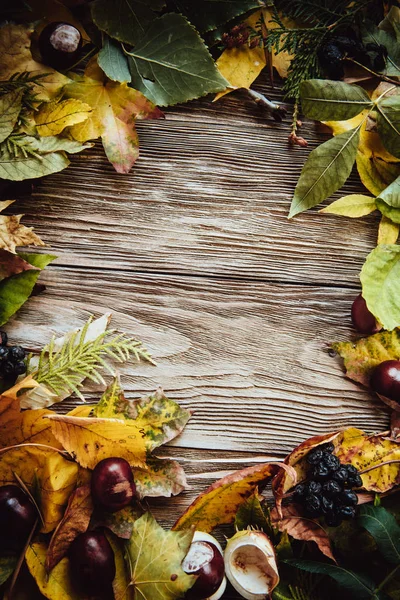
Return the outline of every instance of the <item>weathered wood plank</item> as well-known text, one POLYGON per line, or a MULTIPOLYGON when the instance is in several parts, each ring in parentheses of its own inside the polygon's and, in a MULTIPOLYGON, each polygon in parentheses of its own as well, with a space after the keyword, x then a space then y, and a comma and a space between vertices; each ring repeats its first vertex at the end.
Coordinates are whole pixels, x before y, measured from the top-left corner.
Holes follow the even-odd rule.
MULTIPOLYGON (((141 140, 141 157, 129 176, 118 175, 107 161, 100 144, 84 156, 74 157, 72 166, 61 174, 43 179, 32 199, 21 199, 13 210, 26 213, 26 223, 33 225, 60 257, 59 264, 102 267, 138 271, 206 275, 345 286, 357 284, 360 267, 376 241, 376 219, 374 215, 356 221, 308 212, 291 221, 287 221, 290 199, 308 150, 287 147, 288 127, 274 122, 257 109, 233 97, 222 100, 218 109, 204 100, 168 112, 166 121, 138 123, 141 140), (236 113, 243 114, 237 122, 236 113)), ((311 149, 324 137, 315 132, 314 123, 306 126, 311 149)), ((359 192, 361 183, 354 176, 345 187, 345 193, 359 192)))
POLYGON ((99 313, 111 309, 115 315, 115 326, 142 339, 154 355, 159 366, 131 364, 121 369, 124 386, 130 397, 136 397, 162 385, 170 396, 196 412, 185 432, 175 443, 183 447, 249 451, 283 455, 302 440, 312 435, 352 425, 371 431, 387 427, 387 414, 381 405, 364 390, 344 378, 340 364, 328 355, 326 342, 351 336, 349 312, 354 291, 334 288, 314 289, 307 286, 273 285, 260 282, 217 281, 204 278, 142 275, 125 272, 50 268, 43 278, 49 288, 42 296, 32 299, 10 324, 13 339, 32 347, 45 345, 52 331, 62 333, 82 323, 90 312, 99 313))

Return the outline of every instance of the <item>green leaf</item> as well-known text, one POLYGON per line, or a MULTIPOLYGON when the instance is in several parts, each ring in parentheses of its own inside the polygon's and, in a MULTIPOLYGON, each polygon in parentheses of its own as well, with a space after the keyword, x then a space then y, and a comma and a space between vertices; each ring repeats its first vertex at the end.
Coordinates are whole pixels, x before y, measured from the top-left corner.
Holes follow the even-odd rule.
POLYGON ((119 43, 107 36, 104 36, 103 48, 100 51, 97 58, 98 63, 100 67, 107 76, 111 80, 123 83, 124 82, 129 82, 131 78, 126 55, 123 52, 119 43))
POLYGON ((0 149, 0 178, 16 181, 41 177, 47 175, 61 171, 69 165, 69 160, 62 152, 54 152, 46 154, 42 156, 34 156, 29 154, 25 156, 21 153, 17 158, 4 147, 0 149))
POLYGON ((336 191, 345 183, 351 172, 355 160, 360 137, 360 124, 357 128, 341 133, 314 149, 310 154, 303 168, 296 187, 289 214, 290 218, 320 203, 336 191))
POLYGON ((353 118, 367 108, 372 108, 373 104, 368 95, 361 87, 338 81, 331 81, 316 79, 301 82, 300 89, 302 108, 305 115, 313 119, 318 120, 340 121, 353 118))
POLYGON ((0 142, 3 142, 12 132, 17 122, 22 106, 22 100, 23 90, 15 90, 1 96, 0 99, 0 142))
POLYGON ((133 590, 133 600, 172 600, 181 598, 184 594, 195 582, 195 578, 186 574, 182 569, 181 564, 187 553, 191 544, 193 532, 189 530, 176 532, 166 531, 159 526, 155 520, 149 513, 146 513, 134 523, 132 535, 127 545, 127 551, 131 567, 133 590))
POLYGON ((18 558, 13 556, 4 556, 0 558, 0 586, 7 581, 13 572, 18 562, 18 558))
POLYGON ((362 40, 364 44, 372 43, 384 46, 388 53, 385 69, 382 70, 387 76, 394 77, 400 77, 400 42, 393 28, 391 32, 377 27, 372 21, 366 21, 363 26, 362 31, 362 40))
POLYGON ((197 98, 212 92, 224 91, 229 84, 219 73, 206 47, 196 31, 184 17, 173 13, 169 13, 155 20, 151 25, 144 38, 140 40, 129 54, 129 63, 132 79, 132 85, 156 104, 162 106, 171 105, 197 98))
POLYGON ((239 530, 243 530, 249 527, 253 527, 260 529, 269 534, 271 531, 271 526, 267 519, 259 498, 258 489, 238 508, 235 518, 235 527, 239 530))
POLYGON ((374 198, 360 194, 350 194, 335 201, 325 208, 319 211, 322 213, 332 214, 354 218, 362 217, 371 213, 377 209, 376 203, 374 198))
POLYGON ((396 565, 400 565, 400 528, 394 516, 383 507, 376 507, 369 505, 362 505, 360 509, 358 520, 361 526, 365 528, 374 538, 379 550, 387 562, 396 565))
MULTIPOLYGON (((20 309, 23 304, 27 301, 40 274, 40 270, 29 270, 10 277, 0 282, 0 325, 6 323, 15 312, 20 309)), ((52 261, 57 257, 46 254, 23 254, 22 252, 19 256, 28 262, 33 266, 39 269, 43 269, 52 261)))
POLYGON ((251 10, 260 8, 260 3, 256 0, 242 0, 239 2, 236 0, 179 0, 175 3, 178 9, 187 16, 190 22, 194 24, 199 31, 204 32, 215 30, 218 26, 244 14, 251 10))
POLYGON ((369 309, 373 314, 382 324, 385 329, 391 330, 400 325, 400 246, 394 245, 378 245, 368 256, 363 266, 360 277, 362 285, 362 293, 369 309))
POLYGON ((356 573, 340 566, 299 559, 287 559, 282 561, 293 567, 312 573, 317 573, 331 577, 352 594, 352 597, 368 600, 377 600, 384 597, 374 591, 375 587, 374 581, 367 576, 363 574, 356 573))
POLYGON ((23 259, 19 255, 0 247, 0 281, 12 276, 34 268, 31 264, 23 259))
POLYGON ((70 154, 78 153, 94 145, 91 143, 82 143, 74 140, 59 136, 50 136, 38 138, 29 136, 25 138, 29 148, 40 153, 47 153, 64 151, 70 154))
POLYGON ((152 11, 160 11, 165 4, 164 0, 114 0, 111 4, 109 0, 96 0, 92 6, 92 16, 93 20, 99 29, 106 32, 110 36, 120 41, 135 45, 141 37, 145 34, 148 27, 157 15, 152 11))
POLYGON ((377 207, 381 212, 383 214, 395 223, 400 223, 400 175, 395 181, 382 191, 376 201, 377 207))
POLYGON ((400 158, 400 94, 397 94, 384 99, 377 104, 377 125, 381 140, 385 147, 391 154, 397 158, 400 158))
POLYGON ((343 358, 347 376, 353 380, 368 386, 371 373, 374 368, 379 364, 387 360, 400 360, 400 329, 395 329, 392 331, 383 331, 367 337, 361 338, 354 342, 342 342, 333 344, 332 348, 343 358))

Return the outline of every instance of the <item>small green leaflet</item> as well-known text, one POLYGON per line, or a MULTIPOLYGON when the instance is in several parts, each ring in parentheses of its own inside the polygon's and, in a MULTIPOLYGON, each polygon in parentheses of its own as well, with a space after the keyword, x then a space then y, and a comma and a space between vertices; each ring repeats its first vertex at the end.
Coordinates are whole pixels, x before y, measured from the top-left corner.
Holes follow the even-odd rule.
POLYGON ((363 266, 360 277, 362 285, 362 293, 369 309, 373 314, 382 324, 385 329, 392 330, 400 325, 400 246, 394 245, 378 245, 368 256, 363 266))
POLYGON ((186 574, 182 569, 181 564, 189 549, 193 535, 192 530, 180 531, 164 531, 149 513, 145 513, 142 517, 135 521, 131 537, 127 545, 127 552, 131 568, 131 580, 133 587, 133 600, 173 600, 183 597, 185 593, 195 582, 195 578, 186 574))
POLYGON ((256 0, 229 0, 179 0, 176 3, 179 11, 186 15, 191 23, 193 23, 197 28, 202 33, 214 30, 220 25, 225 23, 251 10, 260 8, 260 2, 256 0))
POLYGON ((25 179, 36 178, 61 171, 69 165, 69 160, 63 153, 57 152, 52 152, 39 156, 20 154, 17 158, 6 149, 3 146, 0 150, 0 178, 16 181, 20 181, 25 179))
POLYGON ((400 93, 392 96, 385 98, 377 104, 377 126, 382 142, 387 150, 396 158, 400 158, 400 93))
POLYGON ((302 109, 305 115, 313 119, 323 121, 323 120, 336 121, 346 120, 354 117, 360 113, 365 109, 372 108, 373 104, 365 90, 358 86, 336 81, 314 79, 302 82, 300 89, 302 109))
POLYGON ((22 101, 23 90, 15 90, 1 96, 0 99, 0 142, 3 142, 12 132, 17 122, 22 106, 22 101))
POLYGON ((156 105, 163 106, 172 105, 200 97, 212 92, 223 91, 229 84, 218 71, 211 56, 197 32, 183 16, 173 13, 169 13, 153 21, 144 38, 138 42, 128 54, 133 87, 139 90, 156 105))
POLYGON ((0 282, 0 325, 6 323, 13 314, 27 301, 40 274, 41 270, 45 268, 48 264, 56 258, 55 256, 46 254, 22 254, 18 255, 39 270, 29 270, 7 278, 0 282))
POLYGON ((325 208, 320 210, 321 213, 333 214, 353 218, 357 218, 368 215, 377 209, 376 203, 374 198, 360 194, 350 194, 335 201, 325 208))
POLYGON ((238 509, 235 518, 235 527, 239 530, 244 530, 251 526, 262 530, 266 533, 270 534, 272 529, 270 522, 267 520, 266 515, 260 502, 258 490, 255 491, 238 509))
POLYGON ((341 187, 350 175, 356 157, 360 136, 361 123, 357 128, 341 133, 314 149, 310 154, 303 168, 296 187, 289 214, 290 218, 318 204, 327 198, 341 187))
POLYGON ((105 35, 103 43, 103 47, 98 54, 97 61, 100 67, 110 80, 122 83, 130 81, 131 77, 126 56, 123 52, 119 43, 105 35))
POLYGON ((396 223, 400 223, 400 175, 395 181, 386 188, 381 193, 379 197, 376 201, 377 206, 382 213, 383 214, 394 222, 396 223))
POLYGON ((96 0, 92 6, 92 16, 93 20, 99 29, 106 32, 111 37, 134 46, 138 41, 146 32, 148 27, 156 16, 153 11, 160 11, 165 4, 164 0, 112 0, 96 0))
POLYGON ((400 565, 400 528, 394 516, 383 507, 377 507, 369 505, 362 505, 360 509, 358 520, 359 524, 366 529, 374 538, 377 544, 379 550, 387 562, 396 565, 400 565))

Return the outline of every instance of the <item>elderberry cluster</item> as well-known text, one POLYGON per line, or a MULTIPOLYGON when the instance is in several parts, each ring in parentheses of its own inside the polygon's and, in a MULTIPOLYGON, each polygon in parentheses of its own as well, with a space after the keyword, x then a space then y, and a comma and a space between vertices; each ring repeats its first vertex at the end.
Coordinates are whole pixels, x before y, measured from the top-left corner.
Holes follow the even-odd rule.
POLYGON ((7 346, 8 338, 6 333, 0 330, 0 376, 7 380, 15 381, 18 375, 24 374, 26 371, 26 351, 20 346, 7 346))
POLYGON ((387 49, 382 45, 371 42, 364 45, 354 37, 346 35, 337 35, 330 38, 318 49, 318 58, 321 66, 328 76, 332 79, 339 80, 343 78, 344 72, 343 59, 348 58, 353 59, 365 66, 374 70, 380 71, 385 68, 387 53, 387 49))
POLYGON ((306 458, 309 468, 310 480, 298 484, 294 490, 293 499, 302 505, 307 515, 313 518, 318 517, 324 517, 327 525, 334 527, 340 525, 343 519, 354 517, 358 498, 352 488, 358 488, 362 486, 362 480, 356 468, 350 464, 341 464, 337 456, 332 454, 334 446, 331 442, 317 447, 310 451, 306 458))

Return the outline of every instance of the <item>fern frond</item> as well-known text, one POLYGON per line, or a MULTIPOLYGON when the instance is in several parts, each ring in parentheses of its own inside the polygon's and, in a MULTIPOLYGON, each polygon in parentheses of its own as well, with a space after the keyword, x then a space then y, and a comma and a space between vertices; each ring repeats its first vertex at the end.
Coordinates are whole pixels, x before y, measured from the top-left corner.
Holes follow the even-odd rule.
POLYGON ((115 373, 107 359, 112 359, 120 363, 126 362, 132 355, 138 360, 144 360, 154 364, 149 353, 143 346, 141 342, 128 337, 124 334, 116 334, 114 330, 107 330, 101 333, 93 340, 86 340, 89 326, 92 320, 90 318, 83 328, 70 334, 59 348, 54 336, 46 348, 41 351, 36 367, 32 370, 30 366, 27 367, 37 382, 43 384, 58 395, 75 393, 83 400, 80 389, 84 380, 88 379, 96 383, 105 383, 100 370, 106 370, 113 374, 115 373))

